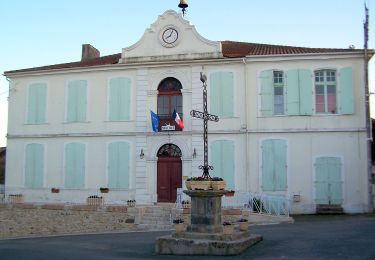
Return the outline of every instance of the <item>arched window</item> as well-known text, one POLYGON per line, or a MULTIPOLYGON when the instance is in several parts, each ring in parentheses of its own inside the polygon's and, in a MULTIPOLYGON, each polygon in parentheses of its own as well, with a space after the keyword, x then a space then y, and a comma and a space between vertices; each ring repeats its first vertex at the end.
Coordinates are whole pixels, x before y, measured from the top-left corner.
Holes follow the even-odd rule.
POLYGON ((159 127, 167 124, 174 125, 176 130, 182 131, 181 130, 172 118, 172 114, 175 109, 178 114, 183 121, 183 115, 182 106, 183 108, 182 99, 182 95, 181 91, 182 87, 181 83, 177 79, 172 77, 168 77, 161 81, 158 88, 158 96, 157 109, 157 113, 160 119, 159 127))
POLYGON ((159 150, 157 154, 157 157, 182 157, 182 153, 179 147, 173 144, 164 144, 159 150))

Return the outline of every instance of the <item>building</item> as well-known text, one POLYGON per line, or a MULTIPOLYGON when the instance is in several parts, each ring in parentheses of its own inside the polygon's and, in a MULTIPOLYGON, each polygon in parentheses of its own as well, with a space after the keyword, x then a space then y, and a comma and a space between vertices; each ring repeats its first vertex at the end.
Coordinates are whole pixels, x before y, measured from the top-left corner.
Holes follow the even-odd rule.
POLYGON ((210 41, 199 34, 195 27, 174 11, 166 11, 147 29, 140 40, 120 53, 101 57, 99 51, 90 45, 83 45, 82 61, 4 72, 10 83, 6 194, 23 194, 27 202, 84 202, 87 197, 98 193, 100 187, 110 188, 105 200, 110 203, 119 203, 135 198, 137 203, 172 202, 176 199, 176 188, 182 186, 185 178, 202 175, 198 167, 203 161, 202 120, 189 116, 191 109, 202 111, 202 85, 199 73, 207 75, 208 111, 220 117, 220 122, 209 122, 209 163, 215 167, 211 175, 224 177, 229 189, 280 195, 297 199, 292 206, 293 213, 315 213, 317 205, 341 205, 345 212, 367 212, 369 207, 369 188, 367 168, 363 50, 345 49, 306 48, 226 41, 220 42, 210 41), (152 132, 150 110, 160 116, 159 132, 152 132), (175 109, 186 126, 181 130, 171 116, 175 109), (61 193, 51 194, 51 188, 59 188, 61 193))

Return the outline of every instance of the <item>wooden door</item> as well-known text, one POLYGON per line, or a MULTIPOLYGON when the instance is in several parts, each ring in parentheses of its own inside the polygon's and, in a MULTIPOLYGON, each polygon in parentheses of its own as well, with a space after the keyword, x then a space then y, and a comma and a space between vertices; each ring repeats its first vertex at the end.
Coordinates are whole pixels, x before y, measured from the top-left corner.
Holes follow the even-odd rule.
POLYGON ((180 157, 159 157, 157 165, 157 186, 158 202, 175 202, 177 197, 177 188, 182 188, 182 165, 180 157))

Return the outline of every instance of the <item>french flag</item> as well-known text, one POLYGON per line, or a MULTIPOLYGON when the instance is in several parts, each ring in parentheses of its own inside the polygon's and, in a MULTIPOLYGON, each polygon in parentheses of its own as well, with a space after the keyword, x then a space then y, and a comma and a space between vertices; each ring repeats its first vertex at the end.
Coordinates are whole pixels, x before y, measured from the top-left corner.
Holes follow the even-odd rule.
POLYGON ((172 115, 172 119, 173 118, 180 128, 181 129, 185 128, 184 127, 184 126, 183 122, 179 116, 179 115, 176 111, 175 109, 172 115))

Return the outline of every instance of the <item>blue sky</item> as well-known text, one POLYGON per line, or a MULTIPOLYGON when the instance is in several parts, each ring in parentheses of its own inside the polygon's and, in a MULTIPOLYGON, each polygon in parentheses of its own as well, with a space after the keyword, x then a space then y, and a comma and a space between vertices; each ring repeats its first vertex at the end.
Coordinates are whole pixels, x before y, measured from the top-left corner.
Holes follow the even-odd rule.
MULTIPOLYGON (((89 43, 99 49, 102 56, 121 52, 121 49, 133 44, 140 39, 146 29, 165 11, 169 9, 178 11, 179 0, 132 1, 128 0, 66 0, 62 1, 44 0, 0 0, 0 11, 1 38, 0 43, 0 72, 18 69, 76 61, 80 60, 82 44, 89 43)), ((370 36, 369 47, 374 49, 375 35, 375 0, 234 0, 230 1, 218 0, 190 0, 186 19, 196 26, 197 31, 206 38, 213 40, 227 40, 308 47, 343 48, 353 45, 357 48, 363 48, 364 2, 370 7, 370 36)), ((6 146, 6 137, 8 83, 4 76, 0 76, 0 146, 6 146)), ((370 77, 371 91, 375 92, 374 80, 370 77)), ((375 61, 375 57, 370 64, 370 75, 375 61)), ((373 113, 375 117, 375 105, 373 105, 373 113)), ((371 103, 375 102, 374 96, 371 103)))

